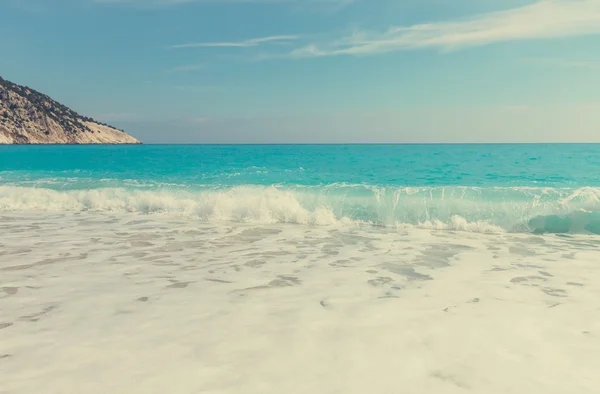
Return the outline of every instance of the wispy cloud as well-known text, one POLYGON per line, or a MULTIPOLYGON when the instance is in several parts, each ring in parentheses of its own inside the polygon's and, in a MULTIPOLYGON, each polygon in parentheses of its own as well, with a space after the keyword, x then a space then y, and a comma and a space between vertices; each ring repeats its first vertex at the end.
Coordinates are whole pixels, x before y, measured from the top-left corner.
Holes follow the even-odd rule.
POLYGON ((357 31, 349 36, 327 42, 315 42, 294 50, 284 56, 294 58, 345 55, 369 55, 396 51, 429 48, 451 51, 467 47, 480 46, 501 42, 592 35, 600 33, 600 0, 539 0, 534 4, 502 11, 480 14, 469 18, 408 26, 393 27, 384 32, 375 32, 357 31))
POLYGON ((209 42, 191 43, 174 45, 169 48, 178 49, 185 48, 204 47, 238 47, 236 48, 255 47, 266 43, 283 42, 287 42, 297 40, 300 36, 290 35, 279 35, 277 36, 272 36, 249 39, 248 40, 231 42, 209 42))

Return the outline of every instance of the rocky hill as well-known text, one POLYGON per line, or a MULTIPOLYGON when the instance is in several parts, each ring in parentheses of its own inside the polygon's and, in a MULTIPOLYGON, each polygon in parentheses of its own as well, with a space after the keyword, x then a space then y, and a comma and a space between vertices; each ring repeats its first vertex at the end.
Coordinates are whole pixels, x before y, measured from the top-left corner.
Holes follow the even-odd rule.
POLYGON ((0 144, 139 144, 140 142, 123 131, 102 123, 98 122, 91 118, 82 116, 65 106, 55 101, 49 97, 30 88, 15 84, 0 77, 0 144))

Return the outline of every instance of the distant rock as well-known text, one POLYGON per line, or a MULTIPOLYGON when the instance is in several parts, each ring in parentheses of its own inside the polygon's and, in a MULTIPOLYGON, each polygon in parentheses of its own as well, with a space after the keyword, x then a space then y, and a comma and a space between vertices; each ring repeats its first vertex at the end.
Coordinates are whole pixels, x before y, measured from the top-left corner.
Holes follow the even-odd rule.
POLYGON ((98 122, 91 118, 82 116, 63 105, 53 100, 48 96, 29 88, 15 84, 0 77, 0 144, 140 144, 140 142, 123 131, 98 122))

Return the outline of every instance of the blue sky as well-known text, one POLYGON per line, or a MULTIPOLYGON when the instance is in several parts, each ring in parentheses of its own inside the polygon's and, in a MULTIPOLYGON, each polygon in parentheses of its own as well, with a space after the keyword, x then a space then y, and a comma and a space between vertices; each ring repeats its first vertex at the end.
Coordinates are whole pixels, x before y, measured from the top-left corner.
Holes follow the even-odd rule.
POLYGON ((0 76, 42 91, 74 109, 120 127, 147 142, 201 143, 206 142, 473 142, 600 141, 600 0, 112 0, 0 0, 0 76))

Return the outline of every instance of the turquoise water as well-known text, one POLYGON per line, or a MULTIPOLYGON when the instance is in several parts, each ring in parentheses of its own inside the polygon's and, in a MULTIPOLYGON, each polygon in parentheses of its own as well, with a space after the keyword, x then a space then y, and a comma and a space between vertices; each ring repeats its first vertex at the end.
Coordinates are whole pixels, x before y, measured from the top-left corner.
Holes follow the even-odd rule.
POLYGON ((227 220, 274 223, 279 222, 316 225, 350 225, 363 224, 393 227, 407 225, 473 231, 600 232, 600 145, 585 144, 559 145, 377 145, 161 146, 0 146, 0 211, 119 211, 184 215, 192 220, 227 220))

